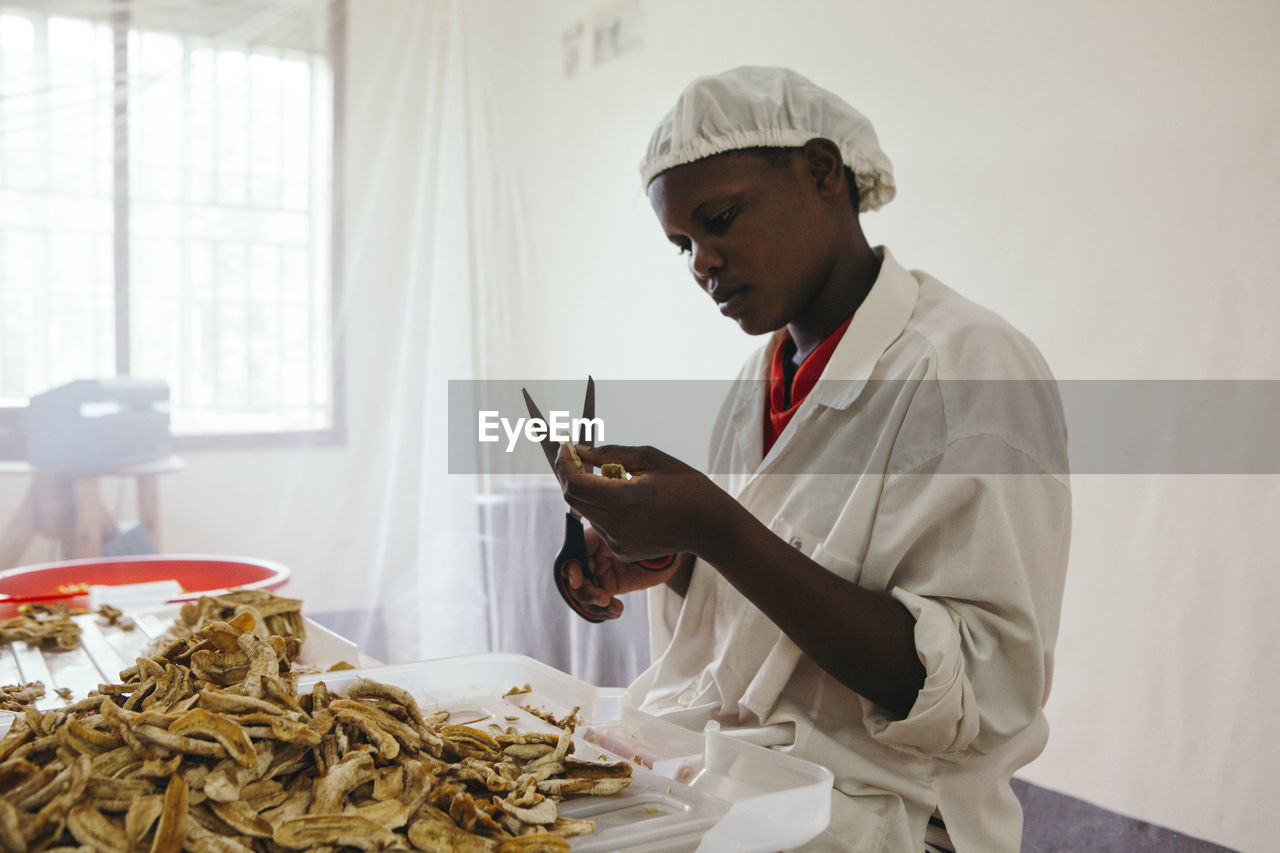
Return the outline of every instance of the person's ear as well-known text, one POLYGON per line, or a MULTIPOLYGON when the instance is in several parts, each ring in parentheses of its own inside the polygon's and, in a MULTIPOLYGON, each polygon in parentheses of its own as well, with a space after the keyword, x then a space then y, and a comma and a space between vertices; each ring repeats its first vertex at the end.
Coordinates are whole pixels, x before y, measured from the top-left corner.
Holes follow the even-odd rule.
POLYGON ((821 196, 833 196, 845 193, 844 164, 838 146, 830 140, 823 138, 816 138, 808 141, 801 150, 801 158, 806 172, 821 196))

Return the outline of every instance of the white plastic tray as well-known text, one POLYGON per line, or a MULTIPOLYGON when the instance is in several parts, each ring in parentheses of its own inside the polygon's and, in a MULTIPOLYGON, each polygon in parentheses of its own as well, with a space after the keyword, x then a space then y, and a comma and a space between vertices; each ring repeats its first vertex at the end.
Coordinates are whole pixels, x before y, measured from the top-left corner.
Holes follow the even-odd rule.
MULTIPOLYGON (((166 606, 127 614, 135 621, 136 628, 128 631, 109 625, 103 617, 89 613, 73 616, 81 630, 79 647, 68 651, 46 650, 20 641, 9 644, 0 644, 0 685, 19 684, 35 681, 44 682, 46 695, 35 703, 38 711, 64 707, 66 703, 54 693, 55 689, 65 687, 72 691, 73 701, 83 698, 101 683, 120 683, 119 673, 133 664, 153 638, 164 633, 179 615, 180 605, 166 606)), ((326 667, 343 660, 359 665, 359 653, 356 645, 311 620, 304 618, 307 635, 299 656, 299 663, 326 667)), ((0 711, 0 733, 7 729, 12 713, 0 711)))
POLYGON ((565 816, 595 821, 596 833, 570 840, 577 853, 612 851, 679 853, 683 851, 777 851, 799 846, 820 834, 828 824, 833 775, 824 767, 722 734, 713 722, 700 734, 622 705, 621 689, 596 688, 526 656, 487 654, 301 677, 298 688, 305 692, 318 680, 340 693, 359 675, 411 690, 426 711, 449 710, 456 721, 479 727, 513 725, 523 730, 553 731, 545 721, 521 708, 527 706, 562 718, 578 705, 582 722, 576 733, 575 754, 590 760, 639 757, 646 766, 636 766, 632 784, 619 795, 566 799, 560 810, 565 816), (509 689, 529 684, 529 693, 503 696, 509 689))

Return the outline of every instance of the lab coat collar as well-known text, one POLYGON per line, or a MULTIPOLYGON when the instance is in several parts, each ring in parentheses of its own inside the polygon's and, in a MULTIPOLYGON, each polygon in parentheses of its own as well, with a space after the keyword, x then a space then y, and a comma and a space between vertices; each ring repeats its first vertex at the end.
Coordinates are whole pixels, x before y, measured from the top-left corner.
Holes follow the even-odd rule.
MULTIPOLYGON (((880 247, 883 263, 871 290, 858 309, 820 378, 792 420, 797 422, 809 417, 816 405, 840 409, 849 408, 858 397, 883 353, 901 334, 915 309, 920 286, 914 276, 897 262, 887 248, 880 247)), ((788 334, 785 328, 775 332, 769 344, 756 353, 754 363, 745 375, 756 377, 740 395, 731 417, 736 433, 737 452, 749 471, 760 473, 766 458, 763 453, 763 425, 769 370, 774 350, 788 334)), ((767 458, 776 459, 790 442, 798 424, 793 422, 777 439, 767 458)))
POLYGON ((913 313, 918 296, 919 284, 912 274, 899 264, 887 248, 881 247, 882 265, 873 287, 859 307, 819 381, 808 396, 817 404, 836 409, 847 409, 858 397, 882 355, 901 334, 913 313))

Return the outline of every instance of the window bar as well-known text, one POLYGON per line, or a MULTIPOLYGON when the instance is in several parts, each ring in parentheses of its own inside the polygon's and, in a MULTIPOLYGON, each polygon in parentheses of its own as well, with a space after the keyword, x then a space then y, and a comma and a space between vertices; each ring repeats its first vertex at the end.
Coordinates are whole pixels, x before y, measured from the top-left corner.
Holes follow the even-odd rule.
MULTIPOLYGON (((244 139, 244 156, 239 165, 243 175, 243 186, 245 214, 252 217, 259 206, 254 199, 254 158, 253 135, 255 79, 251 47, 246 43, 241 48, 244 68, 245 94, 242 113, 242 123, 244 139)), ((242 243, 242 267, 244 278, 239 291, 243 296, 243 329, 244 369, 242 406, 249 407, 253 399, 254 349, 252 344, 254 329, 253 309, 255 289, 258 285, 253 276, 253 243, 246 239, 242 243)))
POLYGON ((129 11, 124 7, 112 15, 114 56, 113 67, 114 140, 113 145, 113 224, 114 246, 115 324, 115 365, 117 374, 126 375, 130 373, 130 346, 129 237, 130 231, 129 212, 128 53, 129 11))
MULTIPOLYGON (((210 292, 211 319, 207 333, 208 342, 205 349, 206 367, 208 371, 210 387, 210 402, 206 405, 214 411, 218 411, 224 400, 221 384, 220 360, 219 356, 222 336, 220 318, 222 296, 220 258, 223 240, 210 240, 210 292)), ((210 168, 215 170, 214 198, 216 198, 217 160, 210 168)))
MULTIPOLYGON (((278 365, 275 392, 277 405, 282 412, 287 412, 286 372, 285 366, 287 362, 285 324, 286 310, 284 288, 284 246, 275 245, 276 286, 275 290, 276 302, 275 357, 278 365)), ((283 50, 277 49, 274 54, 277 60, 276 73, 277 107, 276 116, 278 133, 283 135, 284 123, 280 117, 283 112, 286 99, 284 82, 285 54, 283 50)), ((285 210, 285 146, 282 142, 276 148, 276 182, 275 205, 278 213, 282 214, 285 210)), ((289 424, 289 417, 287 413, 282 418, 284 424, 289 424)))
MULTIPOLYGON (((31 139, 39 138, 39 153, 34 152, 33 164, 38 164, 31 188, 32 194, 39 193, 38 201, 33 201, 40 214, 30 231, 28 251, 31 267, 31 278, 23 284, 31 292, 30 309, 31 329, 52 330, 54 296, 51 292, 52 270, 50 230, 52 226, 48 195, 52 189, 52 121, 50 100, 52 81, 49 18, 45 16, 33 20, 31 77, 39 91, 38 107, 44 118, 33 114, 31 122, 31 139)), ((54 380, 53 334, 36 335, 26 349, 29 355, 23 386, 41 391, 51 386, 54 380)))
MULTIPOLYGON (((94 277, 92 289, 93 330, 92 351, 94 365, 101 364, 105 343, 103 339, 107 331, 102 321, 105 316, 104 265, 109 263, 100 232, 94 232, 93 237, 92 267, 94 277)), ((90 123, 91 132, 92 170, 88 184, 90 196, 100 196, 106 193, 106 188, 102 183, 101 161, 102 149, 107 140, 108 129, 103 125, 101 113, 95 106, 90 123)), ((93 26, 93 62, 90 76, 93 81, 93 97, 96 101, 101 83, 97 75, 107 57, 103 56, 103 45, 100 35, 101 23, 96 21, 93 26)), ((114 44, 110 61, 114 62, 114 44)))
POLYGON ((178 240, 180 263, 180 283, 176 301, 178 337, 174 348, 176 364, 173 368, 174 381, 171 388, 171 405, 186 406, 191 402, 192 375, 193 317, 195 299, 192 292, 192 229, 191 225, 193 192, 192 183, 193 159, 191 155, 193 86, 191 70, 192 41, 188 37, 181 40, 181 117, 182 127, 179 146, 179 196, 178 201, 179 221, 178 240))
MULTIPOLYGON (((275 388, 275 404, 282 412, 287 410, 286 403, 287 399, 285 369, 287 358, 285 350, 287 337, 285 325, 286 309, 284 289, 284 247, 275 244, 273 253, 275 273, 275 303, 276 307, 274 336, 275 342, 275 358, 277 365, 275 388)), ((288 424, 288 415, 284 414, 283 423, 288 424)), ((283 176, 280 180, 281 189, 283 186, 283 176)), ((282 168, 278 174, 284 175, 282 168)))
MULTIPOLYGON (((346 311, 342 300, 344 268, 343 229, 341 223, 345 202, 343 179, 345 102, 346 58, 346 0, 333 0, 329 7, 328 46, 332 112, 330 118, 331 189, 328 208, 330 236, 328 251, 330 267, 329 284, 330 293, 328 317, 330 365, 328 411, 330 428, 341 441, 345 438, 345 409, 346 401, 344 340, 346 311)), ((316 169, 313 161, 310 169, 316 169)))
POLYGON ((308 244, 305 263, 305 275, 308 297, 307 302, 306 369, 306 407, 313 412, 316 407, 317 372, 316 358, 318 327, 316 301, 319 296, 317 285, 314 252, 317 230, 326 224, 318 221, 315 208, 316 194, 315 188, 317 156, 315 135, 316 131, 317 64, 313 58, 307 57, 307 96, 306 122, 307 132, 307 154, 306 203, 308 230, 308 244))
MULTIPOLYGON (((221 239, 210 240, 211 260, 211 287, 210 300, 212 316, 209 334, 210 341, 207 357, 211 363, 207 364, 211 393, 209 407, 214 411, 218 411, 224 401, 219 355, 222 335, 220 318, 224 291, 221 281, 220 251, 223 245, 221 239)), ((220 133, 221 121, 223 108, 220 64, 221 51, 216 43, 210 42, 210 87, 212 108, 211 129, 209 134, 210 152, 209 168, 210 172, 210 191, 208 204, 218 206, 223 202, 220 133)))

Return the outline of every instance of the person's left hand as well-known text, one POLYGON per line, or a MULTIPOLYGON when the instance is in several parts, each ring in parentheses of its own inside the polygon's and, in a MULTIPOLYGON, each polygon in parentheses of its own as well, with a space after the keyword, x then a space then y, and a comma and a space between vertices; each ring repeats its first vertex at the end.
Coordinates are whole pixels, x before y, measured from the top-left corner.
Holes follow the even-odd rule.
POLYGON ((611 479, 584 472, 577 467, 564 446, 557 459, 556 470, 568 503, 589 521, 617 557, 628 562, 683 552, 700 553, 708 542, 713 541, 728 515, 725 511, 733 499, 701 473, 677 459, 651 447, 608 445, 596 448, 576 447, 585 466, 599 466, 610 462, 622 464, 631 476, 627 479, 611 479))

